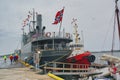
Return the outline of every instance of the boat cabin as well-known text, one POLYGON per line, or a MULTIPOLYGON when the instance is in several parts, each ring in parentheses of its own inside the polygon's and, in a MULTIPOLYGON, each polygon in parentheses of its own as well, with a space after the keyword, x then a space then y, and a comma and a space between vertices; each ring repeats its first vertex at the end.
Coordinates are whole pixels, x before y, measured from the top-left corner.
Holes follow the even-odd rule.
POLYGON ((73 50, 80 50, 84 47, 83 44, 77 43, 73 44, 70 44, 70 49, 73 50))

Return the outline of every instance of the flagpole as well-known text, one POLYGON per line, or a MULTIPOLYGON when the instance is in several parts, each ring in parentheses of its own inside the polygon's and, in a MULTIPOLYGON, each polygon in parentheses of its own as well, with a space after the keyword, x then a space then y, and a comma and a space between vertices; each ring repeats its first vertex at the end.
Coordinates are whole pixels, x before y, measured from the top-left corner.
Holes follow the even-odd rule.
POLYGON ((62 24, 62 20, 60 23, 59 32, 59 37, 60 35, 61 28, 62 24))
MULTIPOLYGON (((61 19, 59 30, 59 35, 60 37, 60 33, 62 24, 62 20, 61 19)), ((63 11, 64 9, 66 7, 63 7, 63 11)), ((63 20, 63 16, 62 14, 62 18, 63 20)))

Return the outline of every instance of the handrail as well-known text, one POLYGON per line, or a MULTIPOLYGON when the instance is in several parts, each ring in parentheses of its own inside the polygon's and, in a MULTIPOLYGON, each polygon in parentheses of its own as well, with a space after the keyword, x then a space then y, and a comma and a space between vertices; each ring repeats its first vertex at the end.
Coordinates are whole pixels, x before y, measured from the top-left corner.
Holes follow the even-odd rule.
POLYGON ((83 65, 90 66, 87 64, 80 64, 70 63, 58 62, 49 62, 51 63, 62 64, 67 64, 72 65, 70 64, 77 65, 83 65))
POLYGON ((88 72, 90 70, 89 65, 85 64, 78 64, 70 63, 56 62, 49 62, 49 64, 44 66, 45 73, 49 71, 55 72, 59 71, 62 72, 60 71, 64 72, 68 71, 71 72, 75 71, 76 72, 88 72))
POLYGON ((60 68, 48 67, 44 67, 44 69, 48 69, 57 70, 77 70, 81 71, 82 70, 86 70, 87 71, 91 69, 87 68, 60 68))
POLYGON ((65 44, 61 44, 63 43, 59 44, 56 44, 52 45, 54 44, 50 44, 38 45, 33 45, 32 48, 34 49, 39 48, 40 50, 70 50, 70 47, 65 44), (54 45, 54 49, 53 48, 54 45), (60 45, 61 45, 61 46, 60 47, 60 45))

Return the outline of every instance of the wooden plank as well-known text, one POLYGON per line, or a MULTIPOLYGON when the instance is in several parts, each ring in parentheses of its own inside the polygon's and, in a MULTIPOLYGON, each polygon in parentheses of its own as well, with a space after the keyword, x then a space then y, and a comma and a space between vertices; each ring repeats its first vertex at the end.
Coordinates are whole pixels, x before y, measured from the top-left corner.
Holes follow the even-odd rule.
POLYGON ((98 75, 103 73, 101 72, 53 72, 53 74, 58 75, 98 75))
POLYGON ((57 64, 67 65, 71 65, 82 66, 90 66, 87 64, 80 64, 70 63, 58 62, 50 62, 48 63, 57 64))
POLYGON ((80 70, 78 71, 83 70, 87 70, 87 71, 91 69, 87 68, 60 68, 48 67, 44 67, 44 69, 48 69, 57 70, 80 70))

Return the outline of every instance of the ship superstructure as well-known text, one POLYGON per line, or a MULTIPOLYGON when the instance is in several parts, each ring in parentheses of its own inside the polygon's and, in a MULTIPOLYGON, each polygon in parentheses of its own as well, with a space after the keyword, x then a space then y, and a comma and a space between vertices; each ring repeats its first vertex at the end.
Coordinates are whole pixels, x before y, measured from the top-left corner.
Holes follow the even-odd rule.
MULTIPOLYGON (((34 62, 34 59, 33 58, 35 53, 38 53, 39 55, 39 65, 45 64, 46 62, 55 61, 63 61, 70 55, 72 50, 70 50, 69 45, 69 43, 73 41, 72 39, 72 35, 69 33, 65 33, 64 31, 62 32, 47 32, 45 31, 46 27, 44 26, 42 26, 42 16, 41 14, 37 14, 36 18, 36 22, 33 18, 33 21, 31 21, 33 24, 32 30, 31 30, 27 33, 23 32, 22 41, 21 53, 21 57, 23 60, 26 56, 28 60, 28 62, 31 58, 34 62)), ((31 29, 30 27, 29 29, 31 29)))
POLYGON ((90 65, 92 61, 93 63, 95 60, 95 56, 93 55, 88 51, 84 51, 84 44, 83 39, 81 40, 78 33, 78 26, 75 21, 77 20, 75 19, 73 19, 74 27, 73 25, 74 29, 74 34, 73 32, 74 36, 74 41, 76 42, 72 42, 70 45, 70 48, 72 51, 71 55, 66 59, 66 62, 71 63, 83 64, 87 64, 90 65))

